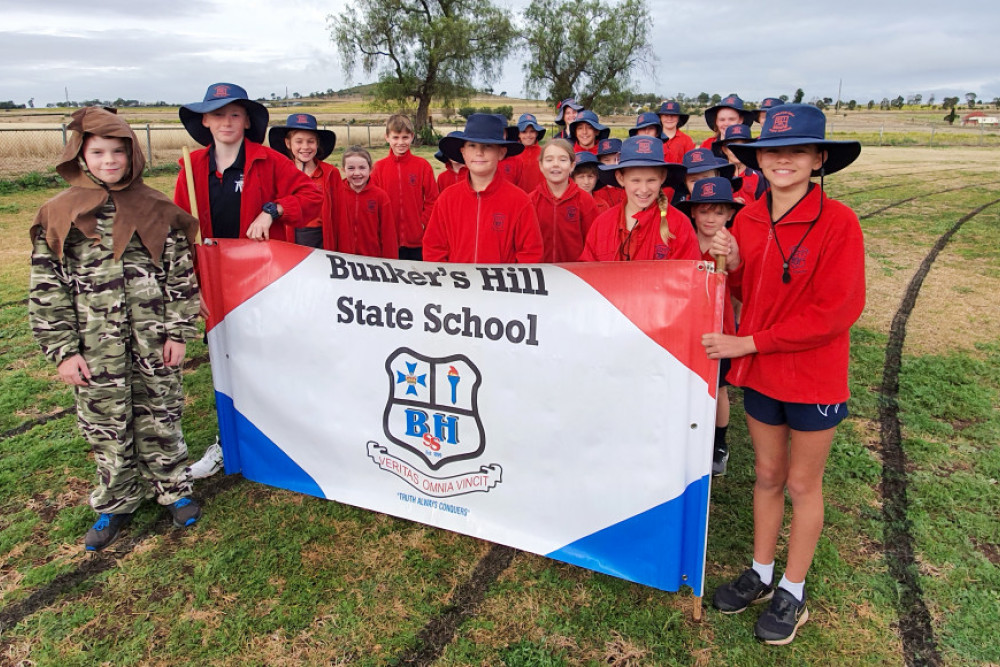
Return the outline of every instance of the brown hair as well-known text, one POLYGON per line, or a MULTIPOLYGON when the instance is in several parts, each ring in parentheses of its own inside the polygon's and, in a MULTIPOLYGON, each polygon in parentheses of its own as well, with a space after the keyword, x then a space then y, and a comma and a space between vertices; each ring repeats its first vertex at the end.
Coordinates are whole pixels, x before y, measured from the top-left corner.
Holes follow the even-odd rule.
POLYGON ((410 134, 415 134, 413 123, 406 114, 393 114, 386 120, 386 134, 393 133, 401 133, 406 132, 410 134))
POLYGON ((342 157, 342 166, 346 165, 346 159, 349 157, 359 156, 365 159, 368 164, 369 168, 371 168, 373 163, 370 153, 364 148, 359 145, 353 145, 345 150, 342 157))
POLYGON ((541 162, 550 147, 561 149, 567 153, 573 162, 575 162, 575 155, 572 144, 568 140, 561 138, 554 138, 544 143, 539 155, 539 162, 541 162))

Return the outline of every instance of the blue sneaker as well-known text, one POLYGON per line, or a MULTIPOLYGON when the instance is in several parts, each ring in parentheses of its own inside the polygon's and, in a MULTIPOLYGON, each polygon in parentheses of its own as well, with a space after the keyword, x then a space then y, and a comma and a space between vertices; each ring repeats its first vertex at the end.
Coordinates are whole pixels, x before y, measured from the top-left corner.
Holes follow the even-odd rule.
POLYGON ((201 509, 199 505, 189 497, 184 497, 167 506, 172 516, 173 522, 175 526, 181 528, 190 526, 197 522, 201 515, 201 509))
POLYGON ((112 514, 102 513, 96 522, 87 532, 85 536, 85 551, 101 551, 115 541, 118 537, 122 528, 128 524, 132 517, 132 513, 118 514, 112 514))
POLYGON ((794 640, 798 628, 802 626, 810 617, 806 607, 805 592, 801 601, 796 599, 792 593, 780 587, 775 591, 768 609, 759 618, 755 627, 755 636, 769 645, 786 645, 794 640))

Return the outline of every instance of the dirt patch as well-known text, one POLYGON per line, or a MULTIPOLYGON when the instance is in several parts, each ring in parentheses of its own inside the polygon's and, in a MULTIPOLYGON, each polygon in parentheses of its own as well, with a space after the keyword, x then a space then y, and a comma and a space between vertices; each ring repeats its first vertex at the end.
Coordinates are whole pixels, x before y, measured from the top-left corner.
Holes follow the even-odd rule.
POLYGON ((976 539, 975 537, 970 537, 970 543, 979 551, 993 564, 1000 567, 1000 545, 994 544, 976 539))

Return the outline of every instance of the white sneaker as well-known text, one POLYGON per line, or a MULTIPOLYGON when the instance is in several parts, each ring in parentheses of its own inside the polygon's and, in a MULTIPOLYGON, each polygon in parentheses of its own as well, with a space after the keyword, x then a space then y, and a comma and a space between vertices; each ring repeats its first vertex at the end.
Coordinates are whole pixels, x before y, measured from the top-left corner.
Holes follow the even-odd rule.
POLYGON ((199 479, 206 478, 215 474, 223 468, 223 452, 218 437, 215 443, 208 448, 202 458, 187 468, 191 479, 199 479))

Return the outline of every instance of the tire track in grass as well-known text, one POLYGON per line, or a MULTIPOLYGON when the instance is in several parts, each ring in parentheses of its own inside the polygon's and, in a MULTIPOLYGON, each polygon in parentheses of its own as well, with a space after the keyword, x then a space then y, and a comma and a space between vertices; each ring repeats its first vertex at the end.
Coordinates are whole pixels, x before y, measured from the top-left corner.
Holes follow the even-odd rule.
MULTIPOLYGON (((0 441, 22 434, 36 427, 66 416, 71 415, 75 412, 75 406, 61 409, 56 412, 29 420, 0 434, 0 441)), ((188 371, 192 371, 209 361, 208 354, 185 360, 183 370, 188 371)))
MULTIPOLYGON (((885 211, 919 199, 962 190, 977 187, 993 185, 1000 183, 1000 181, 989 181, 989 182, 970 184, 913 196, 889 204, 866 214, 859 216, 859 220, 863 220, 871 218, 885 211)), ((954 232, 949 232, 946 236, 954 232)))
POLYGON ((477 613, 489 588, 497 579, 502 572, 508 568, 517 550, 507 546, 493 544, 488 552, 477 564, 468 580, 456 588, 450 604, 442 610, 440 614, 429 621, 418 635, 415 646, 391 660, 389 664, 413 665, 419 667, 428 667, 440 658, 444 650, 452 641, 458 629, 465 619, 472 617, 477 613))
MULTIPOLYGON (((31 593, 28 597, 0 609, 0 638, 24 619, 60 600, 71 600, 84 594, 68 595, 71 591, 96 576, 114 568, 138 546, 153 536, 164 535, 170 538, 179 534, 180 530, 174 530, 169 516, 164 516, 139 533, 130 534, 104 551, 89 556, 74 569, 57 576, 52 581, 31 593)), ((235 486, 243 478, 237 474, 210 479, 202 484, 202 491, 196 495, 203 502, 211 499, 235 486)), ((0 656, 5 655, 9 644, 9 640, 0 640, 0 656)))
MULTIPOLYGON (((897 609, 905 663, 910 667, 942 665, 942 661, 935 638, 930 614, 924 601, 920 584, 908 511, 906 454, 902 447, 898 400, 902 350, 905 341, 907 321, 913 310, 922 285, 936 258, 963 225, 986 209, 1000 203, 999 198, 973 210, 961 218, 941 236, 924 259, 908 285, 899 308, 893 317, 887 345, 879 401, 880 445, 883 462, 881 491, 883 496, 884 552, 890 572, 897 584, 897 609)), ((953 188, 944 192, 959 190, 964 188, 953 188)))
MULTIPOLYGON (((925 185, 934 181, 922 181, 916 183, 905 181, 904 182, 880 185, 834 194, 837 198, 873 192, 881 190, 914 185, 925 185)), ((949 170, 935 170, 931 171, 915 172, 905 174, 893 175, 892 178, 903 177, 907 177, 917 175, 939 175, 943 173, 954 173, 949 170)), ((981 183, 987 185, 990 183, 981 183)), ((972 187, 971 185, 965 187, 972 187)))
POLYGON ((0 309, 4 309, 9 307, 18 306, 28 306, 28 299, 26 298, 24 299, 0 303, 0 309))

